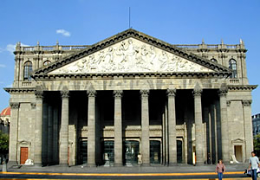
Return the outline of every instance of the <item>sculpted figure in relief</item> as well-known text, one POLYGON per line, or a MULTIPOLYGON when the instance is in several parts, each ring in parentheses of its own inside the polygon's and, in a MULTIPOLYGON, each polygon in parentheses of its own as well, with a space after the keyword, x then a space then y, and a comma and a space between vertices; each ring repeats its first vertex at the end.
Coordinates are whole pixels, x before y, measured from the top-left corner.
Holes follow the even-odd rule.
POLYGON ((166 52, 164 51, 162 51, 162 53, 159 59, 160 63, 161 61, 160 69, 163 70, 167 70, 168 56, 166 52))

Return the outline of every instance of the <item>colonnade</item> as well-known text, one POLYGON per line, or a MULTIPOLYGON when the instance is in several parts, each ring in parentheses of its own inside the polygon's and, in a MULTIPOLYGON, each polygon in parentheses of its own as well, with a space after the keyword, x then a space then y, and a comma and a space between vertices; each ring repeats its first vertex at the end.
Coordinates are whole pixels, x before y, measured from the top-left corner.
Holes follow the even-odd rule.
MULTIPOLYGON (((169 165, 173 165, 177 164, 176 126, 176 107, 175 103, 176 89, 167 89, 166 93, 167 95, 167 126, 168 130, 167 139, 168 152, 167 157, 169 165)), ((96 166, 97 159, 97 155, 96 151, 97 147, 97 135, 96 128, 97 124, 96 117, 96 96, 97 94, 95 90, 86 91, 88 98, 87 118, 88 122, 88 166, 96 166)), ((114 98, 114 158, 115 166, 123 166, 123 150, 122 127, 122 104, 123 90, 113 90, 114 98)), ((68 128, 69 124, 69 91, 61 91, 61 122, 59 140, 59 165, 68 165, 68 162, 69 132, 68 128)), ((150 162, 149 120, 149 90, 147 89, 140 90, 141 104, 141 143, 142 165, 145 166, 149 166, 150 162)), ((194 99, 194 109, 196 153, 197 164, 202 164, 205 160, 203 153, 205 147, 203 143, 204 137, 203 138, 202 104, 201 99, 202 89, 199 87, 195 87, 193 91, 194 99)), ((36 109, 35 132, 35 139, 34 160, 35 164, 42 164, 42 143, 43 105, 43 97, 44 99, 43 91, 36 91, 36 109)), ((222 144, 223 157, 224 161, 228 159, 228 144, 227 121, 226 89, 222 90, 220 88, 220 101, 222 144)))

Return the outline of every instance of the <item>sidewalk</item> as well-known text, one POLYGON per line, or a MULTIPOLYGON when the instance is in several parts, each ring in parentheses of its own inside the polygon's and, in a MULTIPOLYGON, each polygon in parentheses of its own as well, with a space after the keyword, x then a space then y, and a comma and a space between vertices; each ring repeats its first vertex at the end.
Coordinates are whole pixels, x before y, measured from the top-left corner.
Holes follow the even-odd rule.
MULTIPOLYGON (((82 167, 81 165, 68 167, 65 167, 57 165, 41 167, 33 166, 28 166, 24 165, 19 168, 18 166, 14 166, 10 168, 8 168, 7 172, 43 172, 47 173, 47 172, 51 173, 55 172, 60 173, 192 173, 211 172, 215 172, 215 169, 216 165, 208 165, 196 166, 184 164, 179 164, 175 166, 150 165, 152 166, 146 167, 139 166, 129 167, 125 166, 121 167, 106 167, 102 166, 96 167, 85 167, 87 166, 82 167)), ((248 164, 244 164, 240 163, 242 164, 230 164, 226 165, 227 172, 244 172, 245 170, 248 166, 248 164)), ((0 168, 2 172, 2 164, 0 168)))

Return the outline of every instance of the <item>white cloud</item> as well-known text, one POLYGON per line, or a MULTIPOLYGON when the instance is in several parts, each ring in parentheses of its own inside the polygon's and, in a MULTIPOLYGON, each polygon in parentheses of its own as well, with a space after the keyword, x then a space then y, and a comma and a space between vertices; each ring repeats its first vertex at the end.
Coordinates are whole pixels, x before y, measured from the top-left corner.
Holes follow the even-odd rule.
POLYGON ((10 44, 9 43, 6 47, 6 51, 8 51, 12 53, 16 50, 15 49, 16 45, 10 44))
POLYGON ((1 64, 0 63, 0 68, 5 68, 6 66, 7 65, 1 64))
POLYGON ((70 32, 67 31, 63 29, 60 29, 56 30, 57 35, 58 34, 62 34, 64 36, 69 37, 71 35, 70 32))
MULTIPOLYGON (((1 52, 6 51, 13 53, 15 51, 16 45, 17 44, 8 44, 5 49, 1 49, 0 47, 0 52, 3 51, 1 52)), ((28 45, 21 43, 21 46, 30 46, 28 45)))

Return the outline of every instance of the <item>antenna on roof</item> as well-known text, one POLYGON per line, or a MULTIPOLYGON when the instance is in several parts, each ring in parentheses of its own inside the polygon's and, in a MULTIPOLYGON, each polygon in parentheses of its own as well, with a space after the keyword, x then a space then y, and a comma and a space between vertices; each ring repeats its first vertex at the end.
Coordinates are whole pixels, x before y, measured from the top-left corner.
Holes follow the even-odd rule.
POLYGON ((131 8, 129 6, 129 30, 131 27, 131 8))

